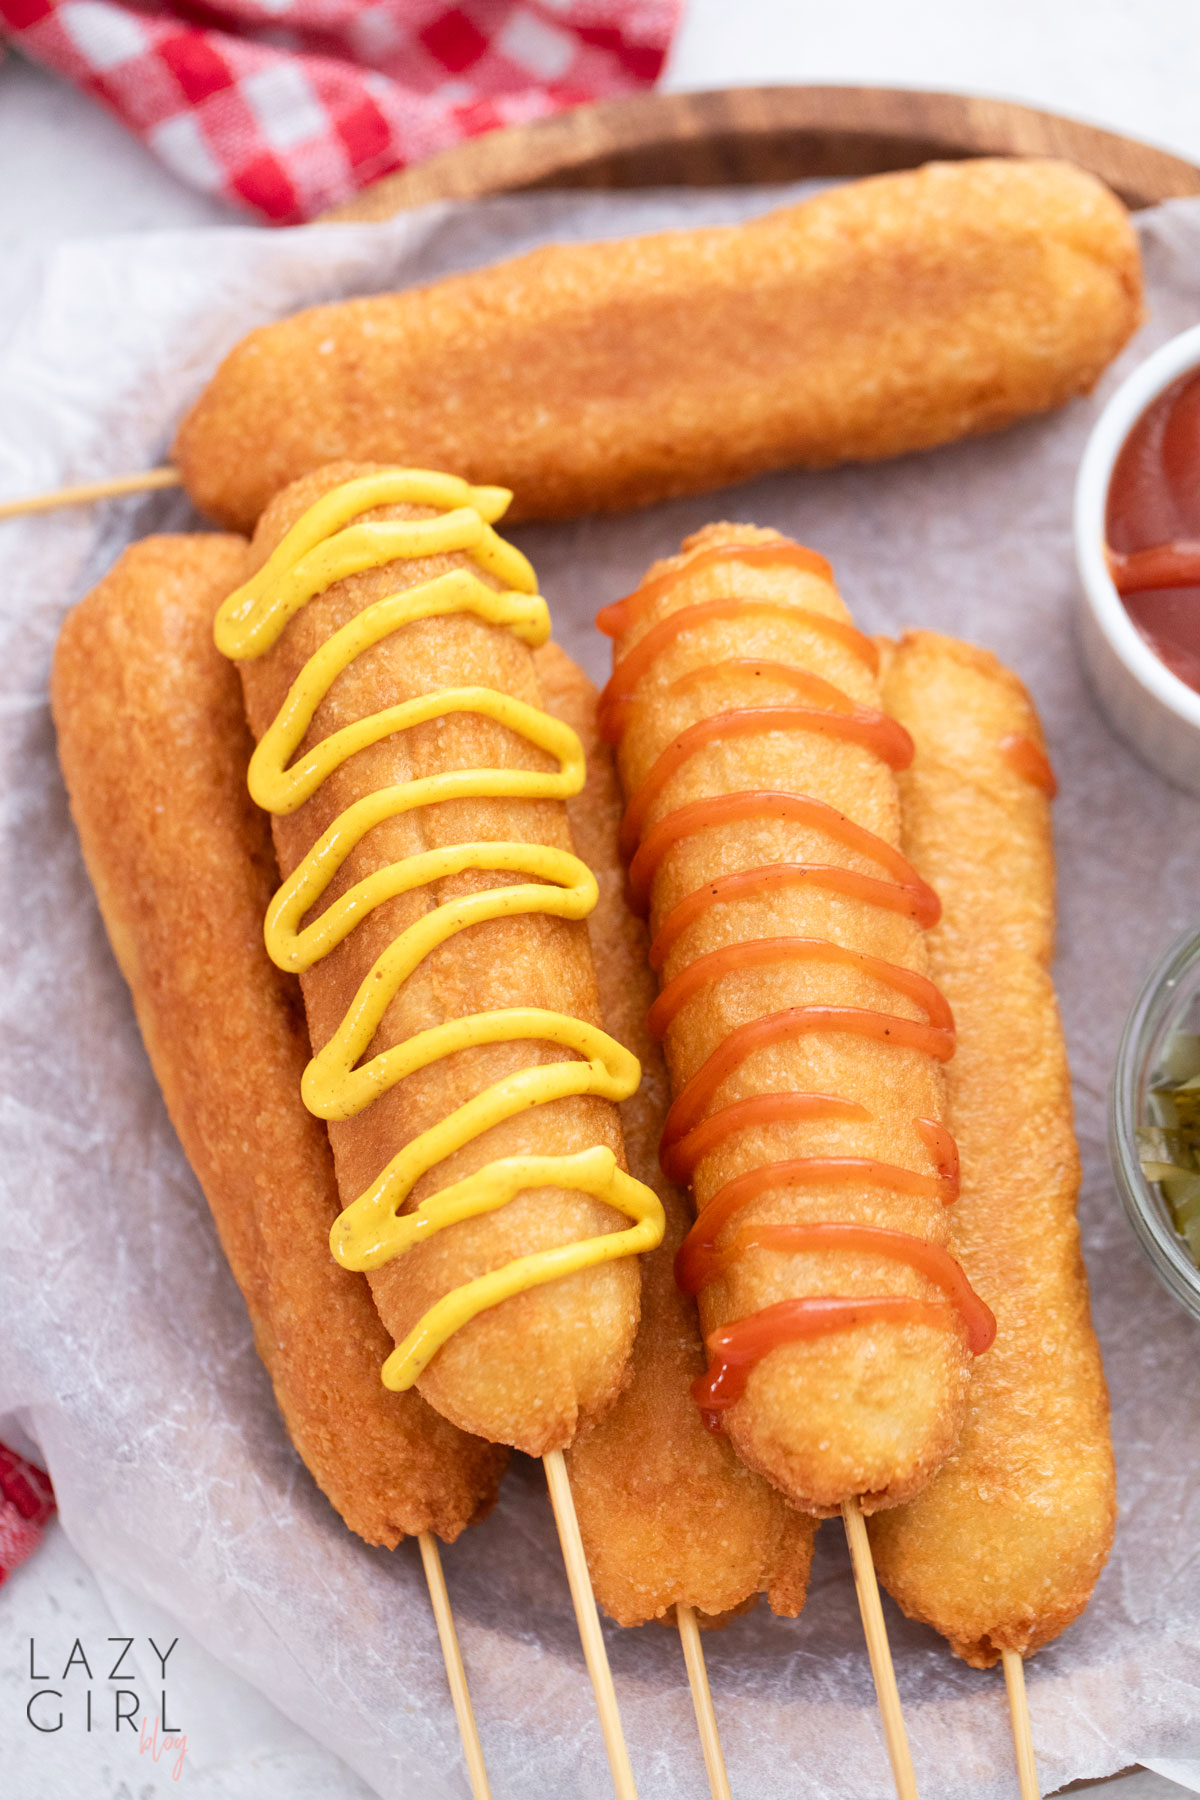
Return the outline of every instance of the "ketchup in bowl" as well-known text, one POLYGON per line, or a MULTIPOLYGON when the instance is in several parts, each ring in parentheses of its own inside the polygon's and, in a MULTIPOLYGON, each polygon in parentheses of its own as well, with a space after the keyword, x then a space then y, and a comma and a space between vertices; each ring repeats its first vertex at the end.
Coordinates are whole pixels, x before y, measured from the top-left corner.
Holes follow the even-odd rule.
POLYGON ((1115 463, 1107 497, 1106 532, 1110 572, 1130 618, 1167 669, 1200 693, 1200 372, 1192 370, 1166 389, 1142 414, 1128 436, 1115 463))

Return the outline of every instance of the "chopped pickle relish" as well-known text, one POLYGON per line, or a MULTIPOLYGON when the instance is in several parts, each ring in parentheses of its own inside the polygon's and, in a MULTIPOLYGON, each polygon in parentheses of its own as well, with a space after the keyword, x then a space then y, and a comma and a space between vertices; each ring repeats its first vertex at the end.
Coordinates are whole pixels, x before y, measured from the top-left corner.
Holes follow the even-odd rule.
POLYGON ((1171 1039, 1148 1094, 1146 1122, 1136 1129, 1141 1167, 1148 1180, 1158 1183, 1179 1234, 1184 1238, 1194 1259, 1200 1264, 1200 1035, 1178 1031, 1171 1039))

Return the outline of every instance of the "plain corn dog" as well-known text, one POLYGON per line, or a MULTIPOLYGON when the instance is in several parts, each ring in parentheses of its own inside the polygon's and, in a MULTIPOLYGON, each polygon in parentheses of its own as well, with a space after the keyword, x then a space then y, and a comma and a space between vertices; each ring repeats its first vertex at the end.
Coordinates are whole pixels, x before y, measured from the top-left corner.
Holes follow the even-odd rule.
POLYGON ((752 526, 710 526, 599 620, 614 637, 614 674, 602 700, 602 726, 618 743, 632 899, 650 907, 653 961, 665 985, 651 1021, 663 1038, 675 1098, 663 1134, 663 1169, 692 1184, 699 1216, 679 1259, 680 1280, 698 1294, 713 1364, 696 1397, 723 1421, 739 1454, 802 1506, 825 1513, 855 1495, 869 1511, 911 1497, 930 1479, 959 1434, 971 1348, 985 1348, 992 1321, 945 1249, 956 1177, 954 1146, 945 1128, 941 1065, 953 1052, 953 1018, 928 976, 923 927, 937 915, 937 897, 902 858, 896 770, 912 755, 906 733, 880 713, 875 648, 853 628, 822 558, 752 526))
POLYGON ((314 1477, 349 1526, 369 1542, 394 1546, 402 1535, 431 1530, 449 1541, 491 1505, 504 1463, 503 1452, 454 1428, 414 1393, 389 1393, 379 1381, 378 1365, 390 1346, 364 1277, 337 1268, 325 1240, 340 1206, 326 1130, 301 1104, 300 1081, 310 1050, 297 984, 274 967, 263 949, 262 920, 277 878, 268 825, 245 791, 250 745, 237 675, 211 643, 215 607, 245 571, 245 541, 210 536, 150 538, 132 547, 66 620, 55 655, 51 690, 59 753, 84 854, 113 950, 131 991, 144 1042, 183 1148, 205 1193, 292 1440, 314 1477))
POLYGON ((592 1187, 525 1176, 498 1200, 491 1184, 522 1158, 561 1159, 588 1152, 628 1188, 617 1110, 593 1079, 613 1057, 632 1067, 621 1093, 637 1083, 634 1059, 600 1034, 595 982, 583 917, 549 910, 591 880, 570 855, 570 834, 552 763, 573 754, 548 740, 529 645, 530 620, 545 615, 528 564, 494 535, 477 507, 496 517, 507 496, 434 475, 339 464, 291 486, 266 509, 250 552, 261 579, 230 598, 218 620, 218 641, 240 660, 248 718, 281 799, 255 789, 272 810, 274 836, 314 1053, 305 1098, 327 1118, 344 1209, 333 1242, 347 1266, 368 1268, 378 1310, 398 1346, 384 1379, 418 1382, 426 1398, 460 1427, 539 1455, 567 1444, 582 1420, 602 1411, 620 1391, 638 1318, 639 1273, 629 1238, 606 1240, 626 1219, 592 1187), (485 1277, 559 1264, 558 1246, 600 1240, 614 1260, 484 1301, 482 1311, 438 1324, 485 1277), (549 854, 568 867, 564 890, 514 885, 513 873, 541 871, 549 854), (305 934, 340 918, 320 960, 303 961, 305 934), (520 909, 472 912, 478 901, 512 886, 520 909), (558 1097, 530 1092, 565 1071, 580 1084, 558 1097), (320 899, 325 907, 312 929, 299 924, 320 899), (377 502, 393 490, 425 499, 377 502), (494 604, 513 628, 479 612, 494 604), (585 1061, 563 1064, 562 1041, 585 1061), (422 946, 396 976, 410 942, 422 946), (372 1018, 352 1048, 346 1036, 372 1018), (396 1213, 417 1203, 411 1225, 396 1213), (463 544, 425 554, 424 544, 463 544))
POLYGON ((620 1108, 630 1171, 657 1190, 668 1216, 663 1241, 643 1262, 642 1312, 629 1384, 614 1406, 573 1444, 566 1458, 596 1597, 608 1613, 626 1627, 662 1617, 679 1601, 710 1617, 738 1610, 765 1591, 775 1612, 794 1617, 803 1607, 816 1524, 737 1458, 726 1438, 707 1432, 689 1391, 706 1363, 695 1302, 677 1290, 673 1262, 691 1219, 685 1196, 658 1168, 658 1143, 669 1099, 666 1069, 645 1022, 656 992, 644 924, 626 906, 618 837, 622 803, 609 749, 598 737, 594 686, 554 643, 534 655, 547 707, 577 732, 588 756, 588 786, 567 805, 575 847, 597 876, 601 896, 588 922, 604 1024, 640 1058, 643 1084, 620 1108))
POLYGON ((718 486, 774 468, 879 459, 999 427, 1088 390, 1141 320, 1141 277, 1136 239, 1121 204, 1097 180, 1064 162, 986 159, 940 164, 846 184, 752 222, 581 245, 561 244, 422 288, 325 305, 255 330, 231 351, 181 426, 172 452, 196 506, 220 523, 248 531, 274 492, 337 457, 453 469, 475 482, 500 482, 516 491, 512 520, 620 510, 718 486))
POLYGON ((947 1070, 949 1119, 962 1157, 962 1193, 950 1219, 953 1248, 972 1282, 988 1295, 997 1317, 997 1341, 974 1372, 961 1444, 917 1500, 871 1521, 872 1544, 881 1579, 907 1613, 937 1628, 966 1661, 985 1668, 1006 1648, 1028 1655, 1062 1631, 1083 1610, 1110 1549, 1115 1521, 1115 1488, 1106 1388, 1089 1309, 1075 1210, 1079 1176, 1065 1048, 1049 971, 1054 931, 1053 858, 1049 820, 1050 778, 1038 720, 1021 684, 988 653, 929 632, 913 632, 885 656, 884 703, 912 734, 917 754, 901 778, 906 853, 943 899, 943 921, 929 934, 931 970, 955 1011, 959 1049, 947 1070))

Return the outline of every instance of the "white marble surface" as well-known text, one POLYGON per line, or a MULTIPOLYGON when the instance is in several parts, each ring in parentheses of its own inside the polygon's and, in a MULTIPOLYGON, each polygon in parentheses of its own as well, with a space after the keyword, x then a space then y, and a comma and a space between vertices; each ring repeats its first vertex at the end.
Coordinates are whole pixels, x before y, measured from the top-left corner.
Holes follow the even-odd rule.
MULTIPOLYGON (((1106 124, 1200 160, 1200 109, 1196 108, 1194 73, 1200 65, 1200 7, 1192 0, 1006 0, 1004 7, 963 5, 961 0, 842 0, 838 7, 801 6, 792 0, 692 0, 669 66, 666 85, 677 88, 788 81, 877 83, 1001 94, 1106 124)), ((76 1728, 40 1735, 26 1722, 31 1637, 62 1663, 77 1636, 87 1648, 120 1634, 146 1637, 156 1629, 124 1594, 102 1591, 56 1526, 34 1559, 0 1590, 0 1761, 4 1792, 55 1800, 150 1800, 186 1790, 198 1800, 362 1800, 367 1792, 358 1779, 192 1645, 178 1648, 179 1689, 186 1694, 193 1739, 179 1781, 173 1779, 170 1759, 141 1754, 131 1732, 76 1728), (230 1760, 220 1746, 232 1741, 257 1747, 230 1760)), ((231 210, 184 188, 96 105, 12 54, 0 66, 0 337, 33 278, 38 253, 71 236, 227 223, 231 210)), ((1166 1800, 1184 1790, 1144 1771, 1112 1788, 1124 1800, 1166 1800)), ((96 1718, 111 1726, 111 1681, 96 1679, 96 1718)), ((80 1692, 81 1673, 74 1669, 71 1693, 80 1692)))
MULTIPOLYGON (((1200 161, 1200 108, 1196 106, 1194 74, 1200 63, 1200 7, 1192 0, 1006 0, 1003 6, 964 5, 961 0, 841 0, 837 6, 802 5, 792 0, 690 0, 667 69, 665 86, 681 89, 772 82, 874 83, 994 94, 1051 108, 1144 138, 1200 161)), ((0 69, 0 260, 72 234, 200 225, 230 220, 232 209, 188 189, 150 157, 100 106, 12 54, 0 69)))
POLYGON ((773 82, 874 84, 989 94, 1045 107, 1118 130, 1200 161, 1200 115, 1192 77, 1200 63, 1200 7, 1192 0, 993 0, 990 5, 961 0, 839 0, 837 5, 802 4, 795 0, 691 0, 670 62, 667 85, 682 88, 773 82))

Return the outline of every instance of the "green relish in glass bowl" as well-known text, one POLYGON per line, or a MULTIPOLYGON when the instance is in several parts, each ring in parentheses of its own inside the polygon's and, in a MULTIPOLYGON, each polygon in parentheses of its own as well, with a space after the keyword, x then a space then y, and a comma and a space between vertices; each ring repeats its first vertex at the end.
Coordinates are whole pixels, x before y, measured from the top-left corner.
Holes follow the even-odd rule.
POLYGON ((1200 931, 1193 930, 1177 941, 1153 968, 1131 1012, 1119 1048, 1111 1098, 1109 1126, 1110 1152, 1118 1188, 1139 1243, 1163 1285, 1192 1314, 1200 1319, 1200 931))
POLYGON ((1146 1181, 1156 1181, 1170 1209, 1179 1236, 1183 1238, 1196 1263, 1200 1265, 1200 1037, 1193 1031, 1177 1031, 1166 1047, 1157 1078, 1146 1099, 1147 1124, 1137 1126, 1137 1149, 1146 1181))
POLYGON ((1200 1034, 1179 1030, 1168 1040, 1159 1069, 1155 1070, 1146 1100, 1147 1122, 1135 1128, 1142 1171, 1148 1180, 1157 1184, 1168 1205, 1178 1234, 1185 1240, 1194 1260, 1200 1265, 1200 1034))

